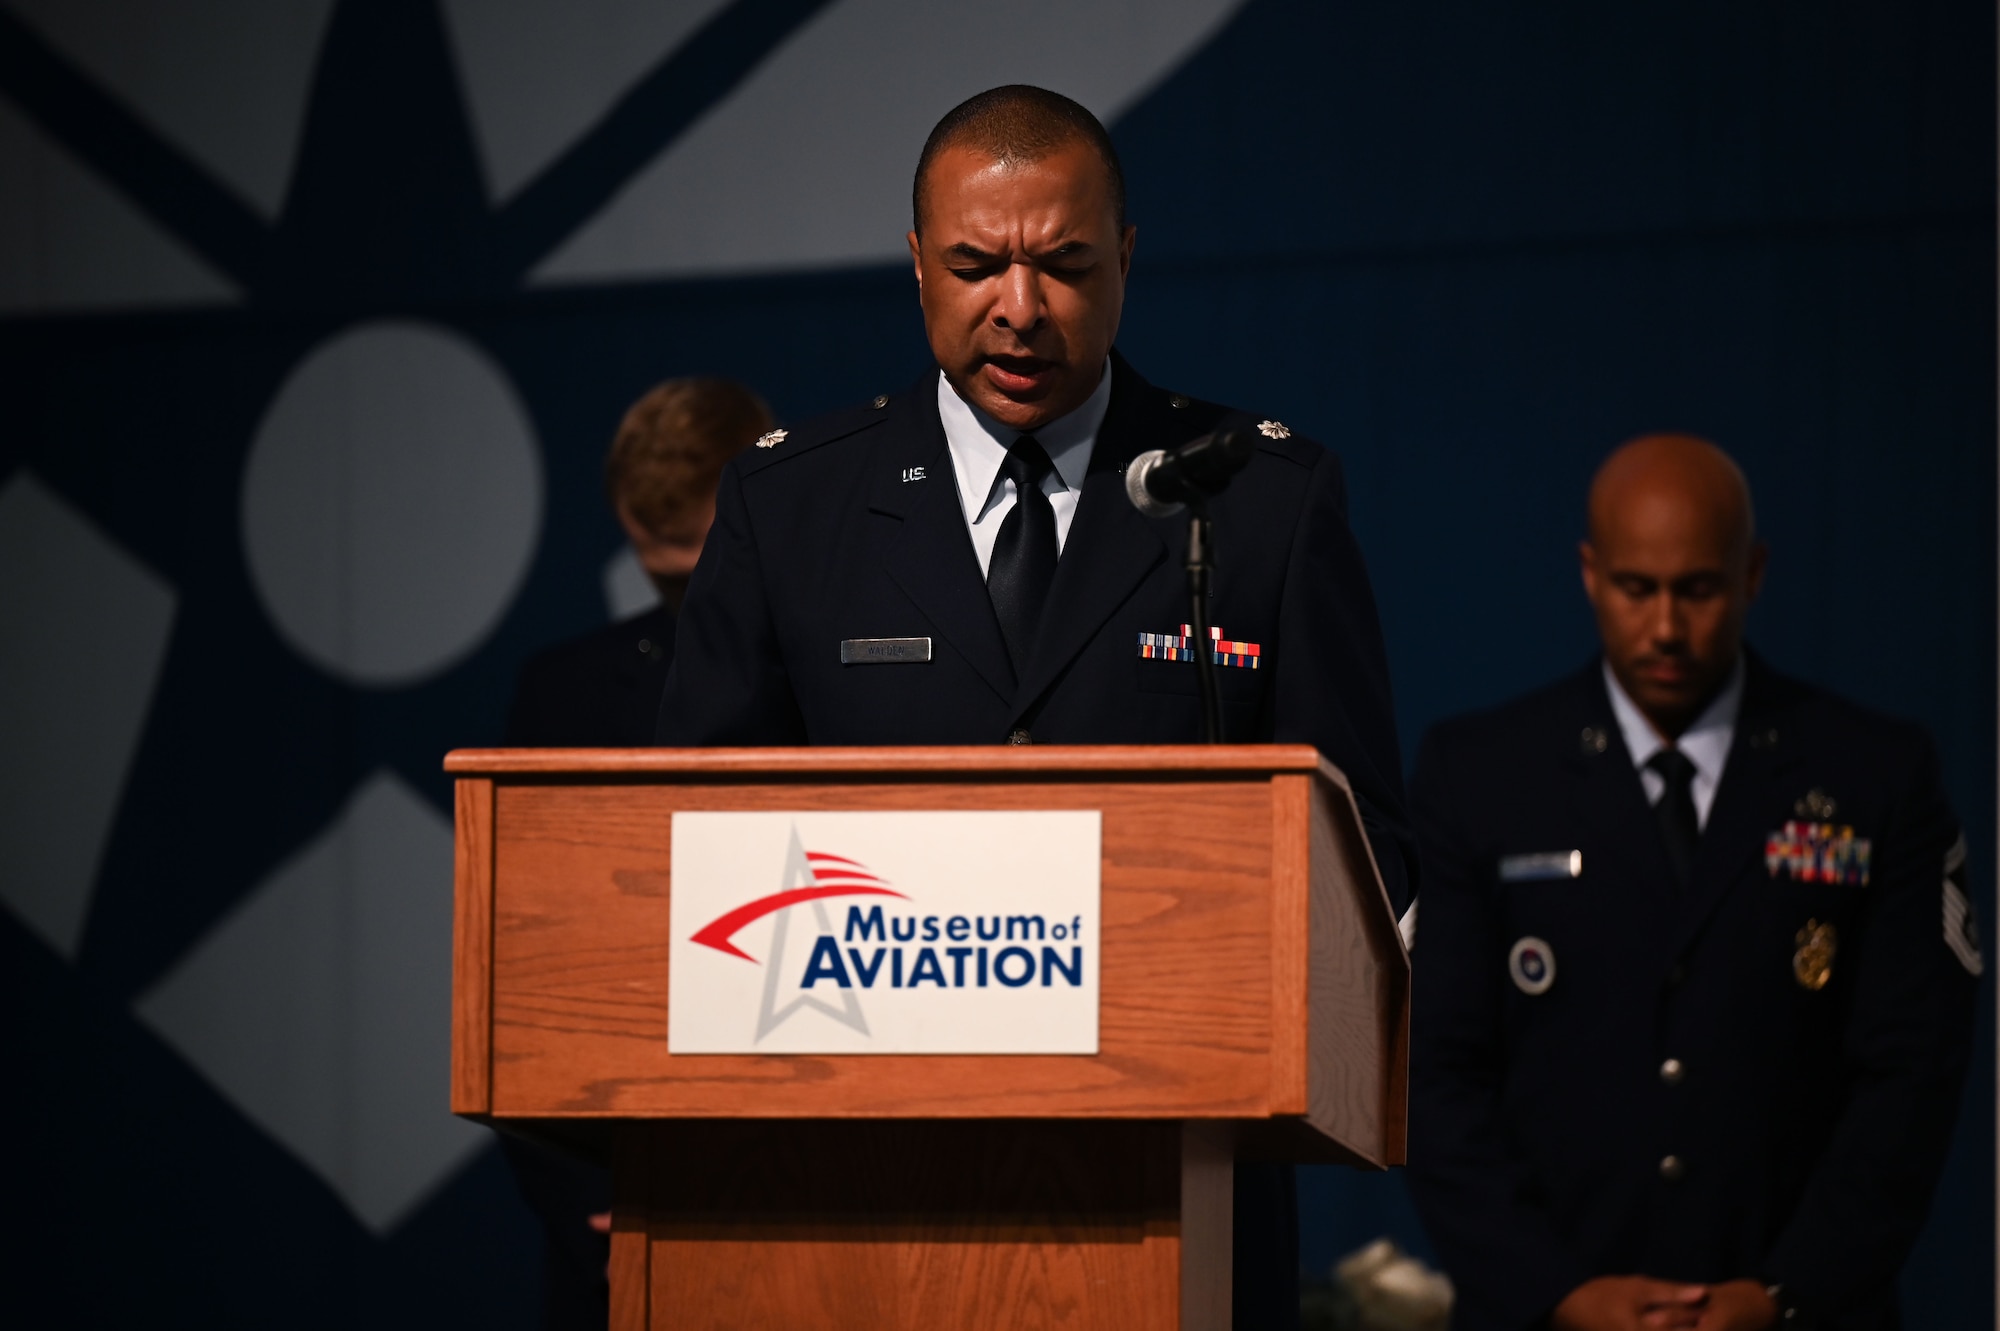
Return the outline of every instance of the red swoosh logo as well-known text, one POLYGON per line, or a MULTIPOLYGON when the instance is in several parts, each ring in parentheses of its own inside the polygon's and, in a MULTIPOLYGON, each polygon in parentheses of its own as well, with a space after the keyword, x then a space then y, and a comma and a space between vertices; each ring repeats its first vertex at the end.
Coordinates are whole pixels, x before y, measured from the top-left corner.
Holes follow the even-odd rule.
POLYGON ((730 938, 740 929, 759 918, 798 903, 824 898, 849 895, 881 895, 908 899, 904 894, 882 887, 837 885, 809 887, 789 890, 754 900, 721 916, 691 936, 691 941, 755 963, 755 959, 734 945, 730 938))

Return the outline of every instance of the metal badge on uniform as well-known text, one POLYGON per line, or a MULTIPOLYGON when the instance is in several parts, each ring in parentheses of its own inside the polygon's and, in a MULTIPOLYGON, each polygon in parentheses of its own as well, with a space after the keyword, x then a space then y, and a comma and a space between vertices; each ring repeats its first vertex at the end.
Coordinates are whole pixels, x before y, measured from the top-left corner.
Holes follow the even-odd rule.
POLYGON ((1525 936, 1516 941, 1509 954, 1508 965, 1510 977, 1520 991, 1530 996, 1542 995, 1551 987, 1555 978, 1555 962, 1552 949, 1544 940, 1531 936, 1525 936))
POLYGON ((928 637, 908 637, 904 638, 868 638, 843 640, 840 645, 840 659, 842 665, 873 664, 924 663, 932 661, 932 639, 928 637))
POLYGON ((1794 976, 1800 986, 1810 991, 1822 990, 1831 979, 1837 947, 1837 931, 1832 923, 1810 919, 1795 935, 1797 947, 1792 960, 1794 976))
MULTIPOLYGON (((1138 633, 1138 655, 1143 658, 1193 662, 1193 627, 1182 623, 1178 635, 1138 633)), ((1261 659, 1261 644, 1223 639, 1223 628, 1211 627, 1210 636, 1213 644, 1212 659, 1216 665, 1257 670, 1261 659)))
POLYGON ((766 449, 774 447, 785 440, 788 436, 788 431, 781 429, 774 429, 757 438, 754 442, 755 447, 766 449))
POLYGON ((1583 868, 1581 850, 1568 850, 1509 855, 1501 857, 1498 864, 1499 879, 1502 883, 1548 881, 1578 878, 1583 868))
POLYGON ((1770 876, 1776 878, 1782 869, 1793 881, 1866 886, 1869 880, 1872 845, 1870 839, 1857 837, 1852 826, 1793 820, 1767 836, 1765 859, 1770 876))

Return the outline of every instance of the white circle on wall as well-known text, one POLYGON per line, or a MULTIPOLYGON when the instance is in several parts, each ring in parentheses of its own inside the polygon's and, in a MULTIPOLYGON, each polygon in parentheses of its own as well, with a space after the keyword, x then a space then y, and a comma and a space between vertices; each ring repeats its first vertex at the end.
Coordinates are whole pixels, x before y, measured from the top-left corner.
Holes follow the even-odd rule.
POLYGON ((447 328, 412 322, 374 322, 349 328, 315 348, 282 384, 256 432, 243 479, 242 520, 247 560, 257 595, 286 641, 319 668, 352 684, 406 686, 437 674, 473 651, 498 624, 517 592, 537 546, 544 488, 537 443, 525 409, 501 367, 474 343, 447 328))

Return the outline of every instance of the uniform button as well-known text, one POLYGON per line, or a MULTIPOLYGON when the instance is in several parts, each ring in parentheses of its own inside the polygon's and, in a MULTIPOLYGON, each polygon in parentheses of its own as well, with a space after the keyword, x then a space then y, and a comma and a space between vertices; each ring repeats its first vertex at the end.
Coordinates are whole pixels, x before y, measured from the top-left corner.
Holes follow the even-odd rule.
POLYGON ((887 395, 879 395, 874 398, 872 403, 873 407, 879 410, 888 405, 889 399, 887 395))
POLYGON ((652 645, 649 639, 643 638, 638 641, 638 649, 641 654, 650 655, 652 651, 652 645))
POLYGON ((1678 1182, 1685 1176, 1685 1165, 1678 1156, 1670 1154, 1661 1159, 1658 1168, 1661 1179, 1670 1182, 1678 1182))
POLYGON ((1669 1057, 1660 1066, 1659 1073, 1661 1080, 1668 1085, 1679 1085, 1684 1077, 1684 1066, 1680 1060, 1669 1057))
POLYGON ((1026 728, 1017 728, 1011 732, 1008 738, 1008 742, 1013 745, 1028 745, 1032 743, 1031 733, 1026 728))

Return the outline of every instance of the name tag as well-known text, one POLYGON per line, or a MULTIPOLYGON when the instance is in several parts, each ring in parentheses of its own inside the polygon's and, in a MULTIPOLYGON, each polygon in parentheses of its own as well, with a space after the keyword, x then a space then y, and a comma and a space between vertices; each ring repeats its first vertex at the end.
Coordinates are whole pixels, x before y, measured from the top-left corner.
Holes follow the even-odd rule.
POLYGON ((868 638, 843 640, 840 645, 840 660, 843 665, 886 663, 924 663, 932 660, 932 640, 928 637, 908 637, 904 638, 868 638))
POLYGON ((1528 882, 1579 878, 1582 868, 1581 850, 1570 850, 1511 855, 1499 859, 1499 877, 1501 882, 1528 882))

